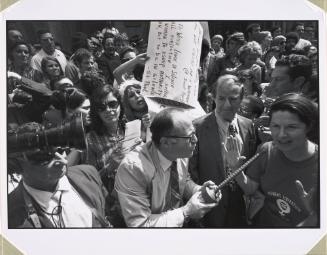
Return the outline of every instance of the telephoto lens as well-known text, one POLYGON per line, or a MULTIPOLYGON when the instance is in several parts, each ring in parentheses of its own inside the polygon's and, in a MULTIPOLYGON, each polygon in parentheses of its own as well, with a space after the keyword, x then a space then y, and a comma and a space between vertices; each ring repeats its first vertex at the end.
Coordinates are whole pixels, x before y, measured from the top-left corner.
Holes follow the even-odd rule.
POLYGON ((32 132, 28 131, 24 132, 15 130, 10 130, 7 137, 8 141, 8 153, 11 153, 29 151, 38 149, 41 150, 47 150, 53 147, 72 147, 78 149, 83 149, 86 147, 84 127, 83 122, 82 115, 78 115, 71 120, 55 127, 46 128, 43 126, 37 130, 32 132))

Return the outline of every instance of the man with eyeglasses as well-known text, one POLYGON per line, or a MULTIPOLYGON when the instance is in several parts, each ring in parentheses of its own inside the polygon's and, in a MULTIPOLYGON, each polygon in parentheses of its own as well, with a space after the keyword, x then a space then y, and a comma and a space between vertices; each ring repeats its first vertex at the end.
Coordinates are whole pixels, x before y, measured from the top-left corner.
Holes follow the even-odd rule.
POLYGON ((115 185, 124 218, 128 227, 181 227, 186 223, 189 218, 194 219, 199 219, 211 209, 217 205, 220 199, 220 193, 217 194, 217 202, 213 203, 205 203, 200 189, 214 185, 211 181, 207 181, 203 186, 197 185, 190 179, 187 169, 187 158, 191 157, 197 140, 192 123, 185 112, 173 108, 163 110, 156 115, 151 125, 150 129, 152 133, 152 141, 138 147, 133 151, 126 155, 119 167, 116 176, 115 185), (184 206, 183 201, 188 201, 184 206))
MULTIPOLYGON (((63 153, 56 147, 49 146, 42 149, 31 148, 21 152, 8 153, 8 169, 14 169, 22 174, 22 179, 16 189, 9 194, 8 199, 8 228, 100 228, 109 227, 110 223, 105 219, 105 196, 107 195, 97 171, 93 166, 85 165, 78 165, 67 168, 67 161, 63 153)), ((25 123, 16 130, 16 137, 29 136, 34 136, 32 140, 41 140, 43 128, 39 123, 25 123)), ((15 146, 18 143, 8 138, 8 147, 15 146)))
POLYGON ((64 54, 59 50, 55 48, 55 43, 53 35, 47 30, 40 30, 39 32, 38 30, 39 41, 40 39, 41 50, 34 55, 31 60, 31 65, 33 68, 42 72, 41 63, 42 59, 47 56, 55 57, 59 62, 62 70, 64 73, 67 64, 67 60, 64 54))
MULTIPOLYGON (((202 183, 211 180, 218 185, 230 175, 232 166, 228 165, 226 159, 226 153, 229 147, 233 144, 240 147, 243 156, 249 158, 255 153, 256 147, 256 140, 254 131, 252 121, 244 117, 237 115, 244 93, 244 89, 243 85, 235 75, 223 75, 215 82, 216 94, 215 99, 216 109, 212 112, 194 121, 194 125, 196 129, 197 144, 189 164, 189 171, 195 183, 202 183)), ((238 185, 234 182, 230 182, 228 185, 222 188, 222 199, 217 207, 210 211, 203 219, 203 226, 208 227, 227 228, 236 227, 240 228, 246 226, 245 209, 245 204, 243 198, 243 193, 238 185)), ((236 166, 240 162, 235 162, 236 166)))

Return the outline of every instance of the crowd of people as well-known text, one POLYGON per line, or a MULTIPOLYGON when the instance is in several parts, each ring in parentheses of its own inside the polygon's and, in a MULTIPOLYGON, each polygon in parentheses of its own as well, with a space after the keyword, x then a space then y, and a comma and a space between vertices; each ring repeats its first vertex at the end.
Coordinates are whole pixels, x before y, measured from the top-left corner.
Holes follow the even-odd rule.
POLYGON ((218 34, 212 36, 211 41, 203 38, 199 67, 199 85, 198 100, 206 115, 194 120, 182 109, 168 108, 150 116, 148 104, 142 94, 142 79, 145 63, 151 56, 146 55, 146 41, 140 37, 130 39, 126 33, 108 27, 88 35, 80 31, 72 36, 72 55, 64 54, 53 33, 47 29, 38 31, 40 48, 33 47, 19 30, 11 27, 7 32, 7 98, 8 152, 8 228, 36 228, 179 227, 204 228, 319 227, 319 115, 318 52, 314 26, 296 21, 292 30, 283 34, 281 26, 266 30, 258 23, 250 24, 245 31, 237 31, 227 36, 218 34), (133 146, 123 148, 127 124, 135 119, 141 122, 140 135, 133 146), (225 185, 218 186, 254 155, 258 158, 225 185), (82 136, 77 129, 77 122, 82 127, 82 136), (214 194, 211 201, 204 199, 209 194, 214 194), (52 134, 59 134, 54 140, 52 134))

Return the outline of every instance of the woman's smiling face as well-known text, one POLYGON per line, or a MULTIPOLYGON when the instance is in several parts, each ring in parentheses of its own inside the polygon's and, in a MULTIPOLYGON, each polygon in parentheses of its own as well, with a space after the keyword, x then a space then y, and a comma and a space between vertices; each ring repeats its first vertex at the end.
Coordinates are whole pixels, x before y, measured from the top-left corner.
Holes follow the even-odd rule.
POLYGON ((277 111, 272 113, 270 125, 270 128, 272 135, 273 140, 275 145, 283 152, 287 152, 298 149, 304 146, 307 141, 307 134, 308 128, 305 123, 302 122, 297 115, 288 111, 277 111))

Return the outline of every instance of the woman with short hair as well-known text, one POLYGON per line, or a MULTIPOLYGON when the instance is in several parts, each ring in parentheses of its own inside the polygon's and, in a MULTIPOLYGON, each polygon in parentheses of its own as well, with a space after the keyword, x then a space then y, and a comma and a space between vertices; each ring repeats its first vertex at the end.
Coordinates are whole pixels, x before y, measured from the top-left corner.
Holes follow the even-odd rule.
MULTIPOLYGON (((264 144, 257 150, 260 154, 258 158, 249 166, 245 173, 243 172, 236 177, 236 181, 243 190, 246 195, 257 197, 256 203, 262 205, 255 208, 251 207, 250 213, 255 227, 283 227, 318 226, 318 177, 319 173, 318 146, 308 139, 308 133, 316 123, 318 114, 315 105, 307 98, 299 94, 291 93, 279 97, 272 105, 269 113, 270 123, 270 127, 273 141, 264 144), (264 195, 258 196, 259 191, 264 195)), ((228 162, 236 169, 240 158, 240 151, 236 149, 234 138, 230 138, 226 146, 228 162)))

